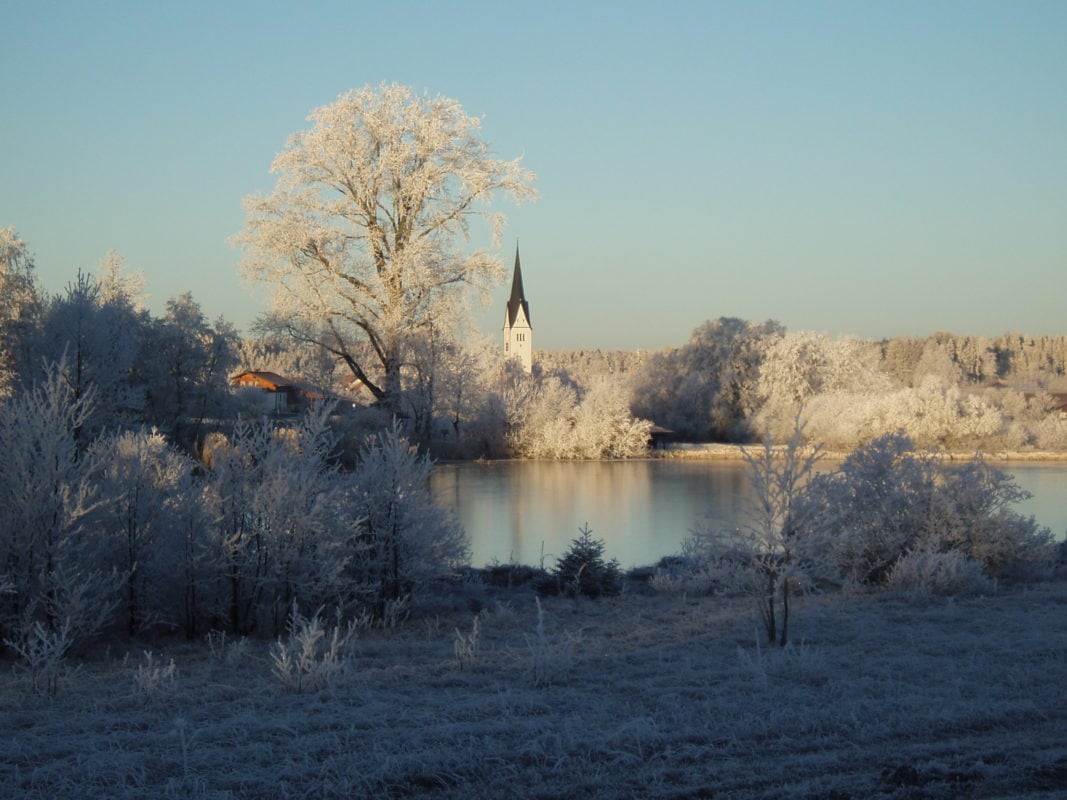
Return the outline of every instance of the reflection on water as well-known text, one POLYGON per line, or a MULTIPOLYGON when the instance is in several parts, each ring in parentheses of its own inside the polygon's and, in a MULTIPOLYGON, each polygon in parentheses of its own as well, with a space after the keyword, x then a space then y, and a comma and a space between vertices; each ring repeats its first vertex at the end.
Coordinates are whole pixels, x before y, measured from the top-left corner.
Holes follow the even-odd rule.
MULTIPOLYGON (((430 485, 437 496, 455 511, 470 537, 473 565, 506 562, 538 565, 544 556, 546 567, 552 567, 554 557, 562 554, 586 522, 596 538, 605 540, 607 556, 617 558, 624 568, 652 563, 679 550, 683 540, 696 525, 706 521, 733 528, 737 521, 741 501, 749 489, 743 466, 736 462, 651 460, 645 461, 587 462, 509 461, 439 465, 433 472, 430 485)), ((1034 516, 1061 540, 1067 527, 1067 509, 1063 501, 1067 480, 1067 465, 1005 465, 1034 497, 1018 508, 1023 513, 1034 516)))
POLYGON ((1057 540, 1065 540, 1067 533, 1067 465, 1059 463, 1051 464, 1031 464, 1009 464, 995 465, 1014 476, 1018 485, 1032 494, 1032 498, 1019 504, 1016 510, 1027 516, 1034 516, 1040 525, 1049 527, 1057 540))

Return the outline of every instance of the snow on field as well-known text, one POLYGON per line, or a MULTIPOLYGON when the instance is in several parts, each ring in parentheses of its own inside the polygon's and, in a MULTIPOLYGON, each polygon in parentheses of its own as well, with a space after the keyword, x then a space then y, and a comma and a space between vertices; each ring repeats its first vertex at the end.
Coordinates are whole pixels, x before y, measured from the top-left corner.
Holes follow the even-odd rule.
POLYGON ((884 595, 839 595, 799 601, 793 631, 796 644, 779 651, 758 644, 751 609, 741 600, 669 598, 633 592, 613 600, 545 600, 541 631, 533 593, 473 591, 392 631, 365 631, 352 643, 345 671, 327 689, 290 693, 273 674, 268 642, 156 643, 151 664, 136 646, 127 656, 111 649, 75 666, 53 701, 30 695, 26 681, 6 666, 0 696, 0 796, 27 798, 293 798, 297 797, 572 798, 1061 798, 1067 796, 1067 583, 1058 582, 977 598, 920 600, 884 595), (468 599, 484 605, 475 637, 468 599))

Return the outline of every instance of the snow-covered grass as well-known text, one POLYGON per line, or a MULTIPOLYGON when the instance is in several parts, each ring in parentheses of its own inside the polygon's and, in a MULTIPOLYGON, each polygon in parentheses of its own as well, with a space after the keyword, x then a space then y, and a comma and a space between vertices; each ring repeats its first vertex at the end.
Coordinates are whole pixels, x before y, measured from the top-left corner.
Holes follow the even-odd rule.
POLYGON ((295 694, 273 675, 269 641, 246 640, 238 652, 207 643, 153 642, 154 665, 171 664, 164 691, 145 692, 143 645, 131 645, 130 657, 112 648, 78 664, 53 699, 33 695, 6 663, 0 692, 0 798, 222 798, 357 797, 516 798, 1050 798, 1067 796, 1067 583, 1058 582, 963 598, 911 598, 889 593, 814 597, 796 601, 793 644, 781 650, 763 646, 748 602, 627 592, 611 599, 541 599, 518 589, 421 614, 394 630, 364 630, 349 644, 347 668, 322 688, 295 694), (476 656, 457 660, 455 631, 478 631, 476 656))

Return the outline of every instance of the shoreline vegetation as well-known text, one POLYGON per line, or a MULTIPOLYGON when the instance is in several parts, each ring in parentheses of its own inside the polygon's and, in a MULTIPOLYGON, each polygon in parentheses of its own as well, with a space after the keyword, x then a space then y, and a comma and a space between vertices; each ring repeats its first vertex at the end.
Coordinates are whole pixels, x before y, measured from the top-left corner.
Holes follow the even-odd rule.
MULTIPOLYGON (((922 450, 916 452, 929 452, 947 461, 969 461, 978 455, 988 462, 1006 463, 1017 462, 1058 462, 1067 461, 1067 451, 981 450, 962 451, 958 450, 922 450)), ((672 445, 665 449, 650 451, 650 457, 668 459, 716 460, 744 460, 742 450, 746 449, 751 452, 762 447, 758 444, 745 445, 716 443, 703 443, 699 444, 680 444, 672 445)), ((821 458, 831 461, 840 461, 848 457, 849 451, 823 449, 821 458)), ((783 452, 787 449, 784 444, 773 449, 783 452)))

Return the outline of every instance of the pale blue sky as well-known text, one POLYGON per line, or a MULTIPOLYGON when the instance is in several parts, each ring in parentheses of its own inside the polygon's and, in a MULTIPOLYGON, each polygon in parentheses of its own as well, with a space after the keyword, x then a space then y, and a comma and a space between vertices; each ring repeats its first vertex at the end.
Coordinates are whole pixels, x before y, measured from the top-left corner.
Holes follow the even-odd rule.
MULTIPOLYGON (((522 156, 539 177, 540 201, 508 212, 503 256, 509 265, 519 236, 537 346, 553 349, 657 347, 682 343, 698 322, 721 316, 778 320, 791 329, 875 337, 949 330, 959 333, 1067 333, 1067 2, 514 3, 216 2, 0 2, 0 100, 0 225, 13 225, 31 245, 43 283, 52 292, 113 248, 146 274, 154 311, 171 295, 190 290, 207 311, 245 327, 264 306, 236 277, 238 254, 226 241, 243 225, 242 197, 273 185, 268 166, 290 133, 307 127, 307 113, 349 89, 390 80, 458 99, 469 113, 484 115, 484 135, 501 157, 522 156)), ((487 334, 499 335, 506 284, 481 319, 487 334)))

